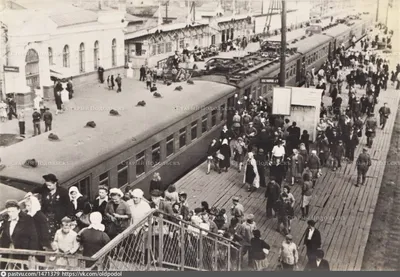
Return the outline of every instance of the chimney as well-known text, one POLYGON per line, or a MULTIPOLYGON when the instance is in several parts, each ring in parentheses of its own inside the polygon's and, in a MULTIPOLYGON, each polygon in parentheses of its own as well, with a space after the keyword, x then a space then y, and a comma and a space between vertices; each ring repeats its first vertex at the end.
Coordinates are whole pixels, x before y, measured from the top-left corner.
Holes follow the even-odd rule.
POLYGON ((126 9, 127 3, 126 4, 127 0, 119 0, 118 5, 118 10, 121 12, 126 13, 127 7, 126 9))

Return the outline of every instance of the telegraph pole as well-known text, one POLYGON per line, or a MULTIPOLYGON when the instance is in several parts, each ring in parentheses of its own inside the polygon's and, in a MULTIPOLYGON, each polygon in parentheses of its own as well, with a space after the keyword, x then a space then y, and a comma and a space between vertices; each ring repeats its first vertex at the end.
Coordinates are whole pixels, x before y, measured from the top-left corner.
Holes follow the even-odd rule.
POLYGON ((380 0, 378 0, 377 3, 376 19, 376 22, 380 21, 379 20, 379 12, 380 0))
POLYGON ((285 87, 286 77, 286 71, 285 67, 286 57, 286 0, 282 0, 282 4, 281 25, 281 45, 280 74, 280 79, 279 81, 280 87, 285 87))
POLYGON ((392 8, 393 3, 392 3, 393 1, 392 0, 388 0, 386 15, 386 21, 385 25, 388 26, 388 22, 389 8, 392 8))

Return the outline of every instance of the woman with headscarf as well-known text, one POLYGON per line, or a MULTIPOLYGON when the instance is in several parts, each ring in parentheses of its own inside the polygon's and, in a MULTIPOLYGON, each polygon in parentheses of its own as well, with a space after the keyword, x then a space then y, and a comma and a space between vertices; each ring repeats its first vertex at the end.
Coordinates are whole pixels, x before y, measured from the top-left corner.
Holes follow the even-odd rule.
POLYGON ((254 159, 254 155, 253 151, 248 153, 248 158, 246 162, 244 176, 244 183, 249 185, 248 186, 248 191, 254 190, 258 189, 260 185, 259 182, 260 178, 258 173, 256 160, 254 159))
POLYGON ((230 131, 227 126, 228 125, 224 125, 220 135, 220 141, 224 141, 222 140, 227 139, 230 141, 232 139, 232 135, 230 131))
POLYGON ((238 137, 238 139, 236 140, 232 140, 230 144, 231 144, 231 155, 238 164, 238 172, 240 173, 243 166, 243 162, 246 150, 246 146, 247 147, 244 141, 243 137, 238 137))
MULTIPOLYGON (((25 199, 24 205, 28 215, 32 217, 35 225, 38 238, 39 245, 38 250, 43 251, 47 251, 52 249, 51 243, 51 239, 49 231, 49 225, 46 217, 41 210, 41 206, 39 200, 34 196, 32 195, 25 199)), ((38 257, 38 261, 44 262, 44 257, 38 257)))
POLYGON ((150 184, 149 193, 150 193, 154 190, 158 190, 162 192, 164 192, 164 186, 163 186, 160 174, 157 172, 155 172, 151 181, 150 180, 150 184))
POLYGON ((305 164, 303 156, 298 153, 300 152, 296 149, 293 149, 293 155, 292 155, 290 160, 291 166, 291 185, 294 185, 302 176, 302 174, 304 170, 305 164))
POLYGON ((219 168, 219 172, 220 174, 222 169, 223 169, 227 172, 230 165, 231 151, 228 143, 228 139, 224 139, 220 148, 220 155, 219 168))
MULTIPOLYGON (((90 213, 90 220, 91 224, 86 228, 80 231, 77 238, 78 241, 81 245, 83 249, 83 256, 90 257, 96 253, 106 245, 107 245, 110 240, 109 236, 105 232, 105 227, 102 223, 102 217, 101 213, 97 212, 90 213)), ((86 262, 86 267, 92 266, 94 262, 86 262)))
POLYGON ((86 198, 80 193, 79 189, 75 186, 71 186, 69 189, 69 193, 70 201, 68 209, 68 216, 73 220, 77 221, 79 228, 87 227, 85 226, 88 222, 83 223, 82 225, 80 220, 85 210, 85 214, 88 216, 91 212, 91 208, 89 203, 86 198))
POLYGON ((210 174, 211 168, 212 163, 213 163, 215 168, 214 170, 217 171, 218 169, 218 162, 217 164, 218 159, 216 156, 216 154, 219 148, 219 145, 216 139, 213 139, 211 143, 208 148, 207 153, 207 175, 210 174))
POLYGON ((110 191, 110 195, 111 201, 108 202, 105 211, 106 216, 110 221, 107 227, 107 233, 111 239, 112 239, 120 233, 124 231, 129 225, 131 221, 131 211, 129 207, 126 202, 121 199, 124 195, 120 189, 116 188, 112 188, 110 191))
POLYGON ((132 197, 127 203, 131 211, 131 224, 135 224, 139 222, 151 211, 151 207, 143 197, 144 193, 141 189, 135 189, 130 192, 132 197))

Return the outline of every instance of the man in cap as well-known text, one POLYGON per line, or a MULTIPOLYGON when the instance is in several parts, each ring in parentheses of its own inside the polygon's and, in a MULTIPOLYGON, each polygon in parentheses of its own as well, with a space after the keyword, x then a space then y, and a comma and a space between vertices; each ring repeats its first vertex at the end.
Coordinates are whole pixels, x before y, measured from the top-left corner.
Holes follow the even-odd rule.
POLYGON ((345 149, 343 145, 343 141, 339 139, 338 144, 335 145, 333 149, 333 154, 334 162, 333 171, 336 171, 337 167, 340 168, 341 168, 341 161, 344 156, 345 152, 345 149))
POLYGON ((314 260, 309 260, 304 270, 305 271, 330 271, 330 266, 328 261, 324 259, 324 252, 322 249, 318 249, 316 252, 316 259, 314 260))
POLYGON ((233 205, 231 208, 231 215, 238 220, 239 223, 241 223, 243 222, 244 214, 244 209, 243 205, 239 203, 239 197, 236 196, 232 198, 233 205))
POLYGON ((265 198, 267 198, 266 211, 267 218, 272 218, 273 214, 273 209, 276 217, 276 203, 278 200, 280 196, 280 187, 273 176, 270 177, 270 182, 268 183, 267 188, 265 194, 265 198))
POLYGON ((295 243, 293 241, 293 236, 289 234, 285 236, 285 240, 283 241, 279 251, 279 262, 281 263, 282 269, 282 270, 287 271, 293 271, 296 266, 297 268, 297 265, 299 257, 297 247, 295 243))
POLYGON ((356 186, 358 187, 361 180, 361 185, 365 185, 366 174, 368 170, 371 165, 371 159, 368 153, 366 152, 368 152, 367 148, 363 148, 363 151, 359 156, 356 163, 357 167, 357 181, 356 186))
POLYGON ((384 103, 384 106, 379 109, 380 119, 380 125, 383 130, 385 126, 388 118, 391 112, 389 107, 388 107, 387 103, 384 103))
POLYGON ((52 122, 53 118, 52 114, 49 109, 50 108, 45 108, 45 111, 43 115, 43 120, 45 124, 45 132, 53 130, 52 129, 52 122))
POLYGON ((70 202, 68 191, 64 188, 58 185, 58 181, 57 177, 53 174, 48 174, 43 176, 45 183, 43 186, 36 188, 31 192, 34 194, 39 194, 41 201, 41 209, 48 219, 49 224, 50 228, 50 233, 53 239, 55 232, 59 229, 62 219, 67 215, 70 202))
POLYGON ((41 119, 41 115, 35 107, 33 114, 32 115, 33 122, 34 136, 42 134, 41 133, 41 128, 40 123, 41 119))
POLYGON ((321 173, 321 163, 316 151, 317 150, 312 150, 307 162, 307 168, 311 171, 312 175, 311 178, 312 176, 313 187, 315 187, 316 181, 318 177, 321 173))
MULTIPOLYGON (((237 235, 243 240, 241 240, 242 250, 242 256, 246 255, 247 251, 250 254, 251 240, 253 236, 253 231, 256 230, 256 224, 254 221, 254 216, 253 214, 249 214, 245 217, 246 221, 242 223, 239 227, 237 231, 237 235)), ((249 254, 248 257, 248 265, 250 266, 252 265, 252 261, 250 256, 249 254)))
POLYGON ((373 143, 373 139, 374 139, 376 135, 377 121, 375 117, 374 118, 374 113, 370 113, 366 121, 366 127, 367 145, 370 149, 371 148, 373 143))
POLYGON ((308 249, 306 253, 309 261, 314 260, 316 255, 316 251, 321 247, 321 235, 318 229, 315 228, 316 221, 312 220, 307 221, 308 227, 305 232, 304 242, 304 246, 308 249))
POLYGON ((131 224, 135 224, 139 222, 147 215, 150 213, 151 209, 150 205, 147 202, 143 197, 144 193, 141 189, 132 189, 134 190, 130 190, 131 198, 131 199, 127 201, 127 203, 131 210, 131 220, 132 218, 131 224))

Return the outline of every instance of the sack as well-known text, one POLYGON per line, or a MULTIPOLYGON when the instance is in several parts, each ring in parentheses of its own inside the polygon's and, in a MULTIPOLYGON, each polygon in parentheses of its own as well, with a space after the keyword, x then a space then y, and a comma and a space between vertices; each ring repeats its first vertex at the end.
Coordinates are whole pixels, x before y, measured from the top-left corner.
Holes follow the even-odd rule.
POLYGON ((218 152, 217 157, 218 159, 223 160, 226 158, 221 154, 219 153, 218 152))

